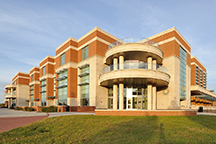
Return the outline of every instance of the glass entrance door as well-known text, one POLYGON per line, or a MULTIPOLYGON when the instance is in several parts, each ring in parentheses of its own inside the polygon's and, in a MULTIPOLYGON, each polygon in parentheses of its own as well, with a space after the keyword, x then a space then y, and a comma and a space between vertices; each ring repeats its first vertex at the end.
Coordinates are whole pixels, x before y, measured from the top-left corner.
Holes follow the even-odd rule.
POLYGON ((132 96, 132 88, 127 88, 127 101, 126 105, 127 103, 126 109, 130 110, 131 108, 132 110, 132 105, 133 101, 132 96))

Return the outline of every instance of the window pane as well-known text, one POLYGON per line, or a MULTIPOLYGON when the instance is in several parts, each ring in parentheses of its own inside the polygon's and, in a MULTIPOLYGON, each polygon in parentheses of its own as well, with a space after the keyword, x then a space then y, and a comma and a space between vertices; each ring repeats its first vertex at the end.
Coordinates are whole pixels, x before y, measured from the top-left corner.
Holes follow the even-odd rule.
POLYGON ((88 46, 87 46, 83 48, 82 51, 82 60, 84 60, 88 58, 88 46))
POLYGON ((65 63, 65 53, 61 55, 61 65, 64 65, 65 63))

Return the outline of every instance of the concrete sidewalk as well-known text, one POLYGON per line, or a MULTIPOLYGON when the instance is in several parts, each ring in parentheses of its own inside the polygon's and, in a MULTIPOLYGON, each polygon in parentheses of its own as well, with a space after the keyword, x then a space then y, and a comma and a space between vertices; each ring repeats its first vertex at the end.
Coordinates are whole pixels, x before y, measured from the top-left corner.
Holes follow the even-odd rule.
POLYGON ((47 113, 37 112, 34 111, 30 112, 20 110, 16 110, 5 108, 0 108, 0 118, 9 117, 25 117, 40 116, 47 116, 47 113))
POLYGON ((216 113, 209 113, 197 112, 197 115, 209 115, 216 116, 216 113))
POLYGON ((95 115, 95 113, 93 112, 53 112, 46 114, 48 113, 42 112, 37 112, 33 111, 31 112, 19 110, 16 110, 4 108, 0 108, 0 118, 15 117, 26 117, 39 116, 43 116, 54 117, 58 116, 73 115, 95 115))

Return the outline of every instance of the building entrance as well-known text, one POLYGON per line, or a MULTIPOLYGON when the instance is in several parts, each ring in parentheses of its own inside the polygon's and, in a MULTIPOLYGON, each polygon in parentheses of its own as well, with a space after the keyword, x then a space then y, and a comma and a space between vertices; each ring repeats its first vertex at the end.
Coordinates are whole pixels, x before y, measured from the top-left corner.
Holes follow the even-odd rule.
POLYGON ((147 92, 145 88, 126 88, 126 106, 125 106, 127 110, 138 109, 147 109, 147 92))

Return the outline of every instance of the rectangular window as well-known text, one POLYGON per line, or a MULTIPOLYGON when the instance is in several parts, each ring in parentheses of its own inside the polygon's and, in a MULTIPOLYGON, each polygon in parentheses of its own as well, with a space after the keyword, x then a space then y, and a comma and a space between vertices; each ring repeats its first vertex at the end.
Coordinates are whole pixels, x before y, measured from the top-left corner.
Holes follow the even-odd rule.
POLYGON ((65 53, 61 55, 61 65, 64 65, 65 63, 65 53))
POLYGON ((84 60, 88 58, 88 46, 87 46, 83 48, 82 51, 82 60, 84 60))
POLYGON ((185 100, 186 98, 186 54, 187 54, 185 50, 181 47, 180 48, 180 98, 181 100, 185 100))
POLYGON ((31 95, 31 106, 34 106, 34 95, 31 95))
POLYGON ((59 105, 67 105, 67 70, 58 74, 58 79, 60 79, 58 82, 58 87, 62 86, 66 86, 64 87, 62 87, 58 89, 58 99, 59 105))
POLYGON ((80 79, 81 84, 85 84, 81 86, 80 85, 81 91, 81 97, 80 101, 82 106, 89 106, 89 66, 85 66, 87 67, 84 67, 80 69, 82 77, 81 75, 80 77, 81 81, 80 79), (85 75, 82 75, 83 74, 85 75))
POLYGON ((63 88, 58 89, 58 95, 59 105, 67 105, 67 87, 63 87, 63 88))
POLYGON ((31 76, 31 81, 33 81, 33 73, 31 76))
POLYGON ((45 65, 42 69, 42 75, 45 75, 45 65))
POLYGON ((44 93, 41 93, 41 104, 42 106, 46 106, 46 92, 42 92, 44 93))
POLYGON ((18 84, 16 83, 17 81, 15 79, 14 84, 14 85, 18 84))

